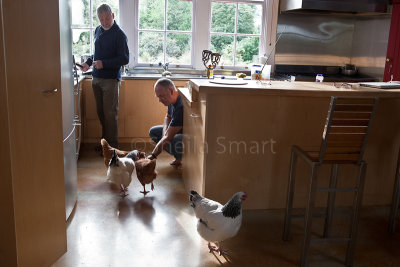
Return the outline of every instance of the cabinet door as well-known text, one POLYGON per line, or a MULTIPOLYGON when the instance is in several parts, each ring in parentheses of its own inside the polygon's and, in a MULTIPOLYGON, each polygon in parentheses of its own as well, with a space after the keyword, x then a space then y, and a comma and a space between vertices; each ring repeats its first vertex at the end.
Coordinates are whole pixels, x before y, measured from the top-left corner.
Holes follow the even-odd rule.
POLYGON ((147 141, 149 137, 148 133, 151 127, 157 125, 162 125, 167 111, 167 107, 160 103, 155 95, 153 87, 154 87, 155 80, 126 80, 126 87, 124 104, 125 106, 125 137, 142 139, 147 141))
POLYGON ((190 102, 188 99, 184 98, 184 115, 183 138, 184 151, 183 156, 183 180, 186 191, 195 190, 200 194, 204 194, 203 175, 204 154, 207 153, 207 147, 204 143, 204 136, 203 117, 201 113, 200 102, 190 102))
MULTIPOLYGON (((10 158, 11 173, 0 178, 12 182, 12 197, 1 203, 0 212, 4 206, 12 207, 14 223, 12 229, 5 228, 0 218, 0 224, 2 231, 2 243, 7 246, 14 244, 3 241, 14 235, 16 241, 13 248, 7 248, 6 252, 13 249, 17 258, 18 266, 49 266, 66 251, 65 194, 64 185, 63 142, 61 88, 61 72, 62 60, 60 56, 59 1, 42 1, 2 0, 0 7, 1 25, 3 33, 0 38, 0 42, 4 45, 2 52, 5 58, 0 67, 6 74, 6 89, 7 107, 1 111, 7 113, 8 120, 2 122, 1 136, 8 136, 9 142, 2 154, 10 158)), ((0 266, 15 266, 9 254, 0 253, 0 266)), ((0 195, 4 194, 0 188, 0 195)), ((0 244, 0 251, 4 251, 0 244)))
POLYGON ((393 6, 391 22, 388 44, 386 61, 385 68, 384 77, 383 81, 390 81, 393 74, 393 80, 400 81, 400 0, 393 0, 393 6))

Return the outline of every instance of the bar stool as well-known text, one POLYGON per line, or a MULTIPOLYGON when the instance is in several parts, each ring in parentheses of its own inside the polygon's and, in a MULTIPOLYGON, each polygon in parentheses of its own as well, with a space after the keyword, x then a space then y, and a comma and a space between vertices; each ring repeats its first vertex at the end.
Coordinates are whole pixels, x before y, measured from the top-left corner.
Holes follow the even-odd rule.
POLYGON ((372 119, 375 113, 378 100, 377 98, 364 98, 332 97, 322 137, 322 142, 319 151, 306 151, 298 146, 292 146, 290 169, 284 227, 283 240, 289 241, 291 220, 294 215, 292 214, 295 185, 295 178, 296 166, 298 155, 311 166, 311 172, 307 204, 304 218, 305 222, 304 235, 301 257, 301 266, 307 266, 309 249, 311 241, 320 241, 335 242, 340 241, 348 243, 345 264, 352 267, 358 222, 359 210, 361 203, 367 164, 362 159, 372 119), (354 192, 353 210, 349 237, 339 238, 330 238, 330 231, 334 210, 335 192, 354 192), (316 192, 328 192, 328 198, 326 211, 323 238, 311 238, 312 220, 314 208, 316 192), (347 188, 337 188, 337 179, 338 167, 342 164, 352 164, 359 167, 359 171, 355 187, 347 188), (318 168, 323 164, 331 164, 332 167, 329 188, 317 188, 317 176, 318 168))
POLYGON ((394 190, 393 194, 392 205, 390 215, 388 232, 392 234, 396 233, 395 232, 396 224, 398 218, 400 199, 400 148, 399 150, 397 164, 396 174, 395 179, 394 190))

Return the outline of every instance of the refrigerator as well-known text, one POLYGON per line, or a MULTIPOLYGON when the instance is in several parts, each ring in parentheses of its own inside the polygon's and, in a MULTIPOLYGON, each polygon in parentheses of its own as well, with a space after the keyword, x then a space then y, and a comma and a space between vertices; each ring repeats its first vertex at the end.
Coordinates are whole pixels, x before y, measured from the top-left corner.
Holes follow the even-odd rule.
POLYGON ((63 133, 63 145, 64 167, 65 194, 66 212, 66 221, 70 217, 77 200, 77 138, 81 136, 77 133, 80 127, 79 123, 80 119, 76 117, 75 110, 75 98, 73 66, 72 51, 71 11, 71 4, 70 0, 59 0, 60 38, 61 75, 62 107, 63 133))

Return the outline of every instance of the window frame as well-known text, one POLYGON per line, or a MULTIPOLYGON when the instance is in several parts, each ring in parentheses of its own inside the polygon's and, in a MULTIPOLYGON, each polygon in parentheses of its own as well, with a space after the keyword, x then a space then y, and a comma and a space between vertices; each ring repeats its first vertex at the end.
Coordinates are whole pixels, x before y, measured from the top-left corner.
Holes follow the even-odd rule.
MULTIPOLYGON (((201 51, 206 49, 209 50, 210 43, 211 21, 211 2, 214 0, 192 0, 193 4, 192 31, 191 66, 179 65, 179 69, 187 69, 204 70, 204 67, 201 56, 201 51)), ((277 21, 279 0, 220 0, 224 2, 243 3, 257 3, 263 5, 262 16, 261 37, 259 48, 259 55, 267 55, 272 54, 267 64, 274 65, 274 59, 272 51, 276 38, 277 21)), ((138 48, 139 0, 119 0, 120 4, 120 25, 128 37, 128 44, 131 54, 130 59, 129 68, 150 68, 159 67, 152 64, 138 64, 138 48)), ((248 70, 248 66, 223 66, 227 70, 248 70)), ((218 64, 217 70, 223 69, 218 64)), ((170 65, 169 68, 175 68, 175 65, 170 65)))
MULTIPOLYGON (((92 0, 89 0, 89 15, 90 13, 89 22, 89 26, 72 26, 71 24, 71 32, 72 34, 73 30, 82 30, 89 31, 89 39, 90 37, 89 44, 89 54, 92 55, 93 55, 93 39, 95 27, 93 29, 93 18, 92 14, 93 10, 92 0)), ((76 58, 75 60, 77 60, 76 58)), ((72 9, 71 10, 72 12, 72 9)))
POLYGON ((167 24, 167 0, 164 0, 164 30, 159 30, 149 29, 151 30, 144 29, 139 29, 139 0, 134 0, 135 4, 134 17, 135 17, 134 38, 135 42, 134 49, 134 61, 133 63, 134 67, 154 67, 154 65, 158 66, 158 63, 155 64, 151 63, 138 63, 139 51, 139 32, 156 32, 164 34, 163 43, 163 62, 160 63, 164 64, 166 61, 166 53, 167 33, 183 33, 187 34, 187 33, 191 34, 191 64, 173 64, 169 63, 170 68, 193 68, 194 54, 195 20, 196 13, 195 11, 196 3, 195 5, 196 0, 191 0, 192 4, 192 20, 191 31, 185 31, 169 30, 166 28, 167 24))
MULTIPOLYGON (((220 35, 233 36, 234 42, 234 46, 233 61, 234 65, 224 65, 223 68, 234 69, 240 69, 247 68, 247 66, 241 65, 236 65, 236 59, 237 37, 259 37, 259 45, 258 49, 260 55, 261 48, 263 41, 264 37, 262 33, 264 32, 263 28, 265 27, 265 22, 264 24, 266 14, 265 7, 262 0, 211 0, 211 3, 234 3, 236 6, 235 17, 234 28, 234 32, 232 33, 212 32, 211 30, 212 24, 211 26, 212 16, 212 6, 210 9, 210 21, 209 38, 211 38, 211 35, 220 35), (260 5, 262 9, 261 14, 261 26, 259 34, 248 34, 238 33, 237 30, 238 24, 239 4, 253 4, 260 5)), ((209 42, 209 48, 211 45, 211 39, 209 42)))

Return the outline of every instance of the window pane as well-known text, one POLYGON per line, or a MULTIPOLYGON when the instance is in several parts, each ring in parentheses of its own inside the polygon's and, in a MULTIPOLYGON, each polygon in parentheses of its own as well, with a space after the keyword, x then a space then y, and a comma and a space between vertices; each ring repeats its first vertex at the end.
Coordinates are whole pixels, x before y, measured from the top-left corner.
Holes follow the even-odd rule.
POLYGON ((166 58, 167 62, 169 62, 175 64, 190 65, 191 61, 191 35, 189 34, 182 34, 169 33, 167 36, 166 58))
POLYGON ((238 36, 237 38, 236 53, 236 65, 246 65, 252 62, 253 56, 254 55, 258 55, 259 53, 259 37, 255 37, 251 36, 251 37, 238 36))
POLYGON ((211 32, 215 32, 234 33, 235 21, 236 5, 232 3, 212 2, 212 9, 211 32))
POLYGON ((233 51, 234 37, 230 35, 211 35, 211 45, 210 47, 211 51, 220 53, 221 55, 221 60, 219 65, 233 65, 233 51))
POLYGON ((151 63, 156 64, 159 62, 163 62, 163 33, 147 32, 139 32, 139 57, 138 59, 139 63, 151 63))
POLYGON ((192 24, 192 1, 174 0, 168 0, 167 13, 167 30, 190 31, 192 24))
POLYGON ((153 29, 164 30, 164 10, 165 4, 164 0, 140 0, 139 3, 139 29, 153 29))
POLYGON ((111 8, 111 9, 114 14, 114 18, 118 25, 119 23, 119 0, 106 0, 108 1, 102 0, 92 0, 93 10, 93 26, 94 28, 100 25, 97 14, 97 9, 100 5, 104 3, 108 4, 111 8))
POLYGON ((72 23, 72 27, 78 27, 76 26, 86 27, 90 27, 90 22, 89 18, 90 18, 89 14, 90 10, 89 1, 81 0, 72 0, 71 7, 72 23))
POLYGON ((90 30, 86 30, 74 29, 72 31, 73 44, 72 45, 72 50, 75 57, 76 62, 81 62, 81 58, 79 58, 83 55, 89 55, 90 53, 90 30))
POLYGON ((261 21, 262 7, 261 5, 247 4, 239 4, 238 7, 238 14, 237 33, 250 34, 260 34, 261 30, 261 21))

